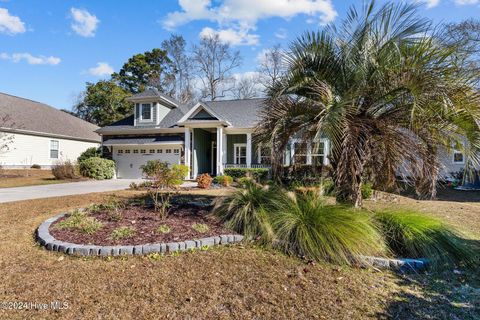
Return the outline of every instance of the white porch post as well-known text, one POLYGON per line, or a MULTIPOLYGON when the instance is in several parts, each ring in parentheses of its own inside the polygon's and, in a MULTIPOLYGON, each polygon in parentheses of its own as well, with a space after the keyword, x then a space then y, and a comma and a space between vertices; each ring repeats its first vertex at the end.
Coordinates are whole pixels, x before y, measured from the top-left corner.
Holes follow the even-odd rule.
POLYGON ((189 179, 190 179, 191 175, 191 152, 190 148, 191 144, 190 133, 190 128, 186 127, 185 128, 185 143, 184 147, 185 159, 185 166, 187 166, 189 170, 186 177, 184 178, 189 179))
POLYGON ((290 165, 293 165, 294 164, 295 148, 295 143, 296 142, 292 141, 290 143, 290 165))
POLYGON ((306 164, 308 165, 312 165, 312 143, 310 142, 308 142, 307 147, 307 151, 306 164))
POLYGON ((224 149, 223 142, 224 135, 223 132, 223 127, 221 126, 217 128, 217 134, 216 138, 217 146, 217 156, 216 160, 217 164, 217 171, 216 169, 217 175, 219 175, 223 174, 223 147, 224 149))
POLYGON ((224 170, 223 166, 227 163, 227 134, 224 133, 222 139, 222 143, 223 151, 222 149, 223 154, 222 161, 222 167, 224 170))
POLYGON ((251 133, 247 133, 246 136, 247 140, 246 149, 246 164, 247 168, 249 168, 251 167, 252 153, 252 135, 251 133))

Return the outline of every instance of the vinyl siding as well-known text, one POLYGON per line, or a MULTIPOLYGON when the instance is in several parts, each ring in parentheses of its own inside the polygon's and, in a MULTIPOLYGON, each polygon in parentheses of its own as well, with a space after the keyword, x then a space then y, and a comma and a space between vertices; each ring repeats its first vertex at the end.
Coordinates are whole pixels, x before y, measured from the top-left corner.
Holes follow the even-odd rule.
POLYGON ((12 142, 8 145, 9 151, 0 153, 0 165, 7 167, 29 167, 35 163, 44 167, 49 167, 60 160, 66 160, 75 161, 82 152, 91 147, 98 147, 100 143, 95 143, 72 140, 21 134, 7 134, 13 137, 12 142), (50 141, 55 140, 59 142, 59 155, 58 159, 50 159, 50 141))

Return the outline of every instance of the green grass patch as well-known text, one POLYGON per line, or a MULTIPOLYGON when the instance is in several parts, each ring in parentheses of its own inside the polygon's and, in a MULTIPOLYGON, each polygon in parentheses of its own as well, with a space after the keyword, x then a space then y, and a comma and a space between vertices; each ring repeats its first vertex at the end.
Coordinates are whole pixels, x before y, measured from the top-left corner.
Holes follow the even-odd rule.
POLYGON ((82 233, 89 234, 93 234, 100 229, 104 225, 100 221, 92 217, 88 216, 88 213, 83 211, 76 210, 69 214, 67 218, 61 221, 55 225, 56 228, 61 229, 65 229, 74 230, 82 233))
POLYGON ((131 227, 126 226, 124 227, 120 227, 113 230, 111 234, 111 238, 114 240, 119 240, 127 238, 130 238, 135 235, 135 229, 131 227))

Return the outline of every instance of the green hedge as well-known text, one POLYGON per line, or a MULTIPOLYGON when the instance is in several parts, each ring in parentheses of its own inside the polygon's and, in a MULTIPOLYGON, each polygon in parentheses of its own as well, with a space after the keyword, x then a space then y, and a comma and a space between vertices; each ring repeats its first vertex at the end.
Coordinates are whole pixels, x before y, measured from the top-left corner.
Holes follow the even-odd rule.
POLYGON ((115 162, 111 160, 105 159, 98 157, 92 157, 82 161, 79 165, 80 167, 80 172, 83 176, 100 180, 113 178, 115 171, 115 162))
POLYGON ((263 168, 228 168, 224 170, 224 174, 230 176, 235 179, 239 179, 240 178, 249 176, 250 177, 257 181, 265 181, 268 177, 269 169, 263 168))

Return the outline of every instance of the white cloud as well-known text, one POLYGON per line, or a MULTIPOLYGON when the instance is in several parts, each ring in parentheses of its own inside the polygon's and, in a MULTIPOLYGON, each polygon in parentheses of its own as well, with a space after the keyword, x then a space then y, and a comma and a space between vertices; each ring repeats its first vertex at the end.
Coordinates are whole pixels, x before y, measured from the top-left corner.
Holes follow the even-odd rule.
POLYGON ((14 16, 10 14, 8 10, 4 8, 0 8, 0 33, 6 33, 4 34, 14 35, 18 33, 24 33, 26 30, 25 25, 18 16, 14 16))
POLYGON ((283 39, 287 38, 287 30, 283 28, 279 28, 275 34, 275 38, 276 37, 280 39, 283 39))
POLYGON ((71 16, 73 20, 71 27, 77 34, 83 37, 93 37, 100 21, 95 15, 93 15, 86 10, 74 8, 72 7, 70 10, 71 16))
POLYGON ((427 8, 431 8, 435 7, 439 4, 440 0, 420 0, 420 2, 425 3, 427 8))
POLYGON ((277 0, 273 1, 269 0, 224 0, 220 1, 204 0, 178 0, 181 10, 169 13, 166 18, 162 22, 164 28, 171 30, 181 25, 198 20, 205 20, 217 23, 219 28, 219 32, 224 31, 229 33, 229 37, 234 37, 234 33, 242 38, 237 44, 254 43, 258 43, 258 36, 249 32, 256 30, 256 25, 259 20, 274 17, 279 17, 287 20, 301 14, 306 14, 309 18, 316 19, 320 24, 325 24, 333 21, 337 15, 331 0, 277 0))
POLYGON ((107 76, 111 75, 114 71, 114 70, 108 63, 104 62, 98 62, 96 67, 89 68, 88 71, 89 74, 95 76, 100 77, 107 76))
POLYGON ((257 45, 259 41, 259 35, 254 34, 250 34, 245 30, 236 30, 229 28, 230 29, 216 30, 211 28, 207 27, 200 32, 200 38, 213 36, 218 35, 220 40, 225 43, 233 45, 257 45))
POLYGON ((42 56, 44 55, 36 56, 31 55, 33 54, 27 53, 16 53, 10 54, 4 53, 0 53, 0 59, 4 60, 8 60, 13 62, 16 63, 23 61, 25 61, 29 64, 34 65, 58 65, 61 61, 61 59, 57 57, 51 56, 42 56))
POLYGON ((455 0, 455 3, 459 5, 471 5, 480 3, 480 0, 455 0))

